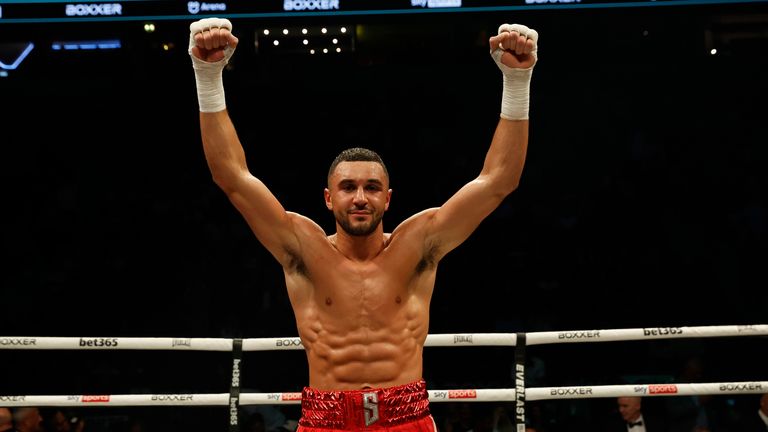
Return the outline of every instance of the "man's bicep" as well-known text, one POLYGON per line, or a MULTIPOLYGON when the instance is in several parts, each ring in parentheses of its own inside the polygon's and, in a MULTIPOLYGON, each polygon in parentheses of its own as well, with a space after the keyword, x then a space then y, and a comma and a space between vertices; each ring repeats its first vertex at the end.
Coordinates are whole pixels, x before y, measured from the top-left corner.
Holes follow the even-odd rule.
POLYGON ((251 229, 259 240, 281 264, 287 265, 293 257, 300 250, 293 219, 267 187, 258 178, 248 175, 241 179, 233 190, 227 192, 228 197, 244 218, 251 229))
POLYGON ((430 244, 438 244, 443 255, 463 243, 479 225, 504 199, 503 195, 493 193, 485 178, 481 176, 466 184, 440 207, 436 211, 431 222, 427 237, 430 244))

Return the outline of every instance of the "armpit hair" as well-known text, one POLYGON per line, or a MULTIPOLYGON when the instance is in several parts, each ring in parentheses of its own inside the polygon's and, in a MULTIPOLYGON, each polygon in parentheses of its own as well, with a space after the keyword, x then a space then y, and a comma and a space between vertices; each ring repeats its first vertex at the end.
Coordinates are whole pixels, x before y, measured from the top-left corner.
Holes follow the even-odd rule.
POLYGON ((424 272, 424 271, 434 269, 437 263, 436 261, 439 249, 438 245, 434 243, 430 243, 425 249, 424 254, 417 264, 416 269, 416 274, 418 275, 424 272))
POLYGON ((288 255, 290 260, 288 265, 288 269, 292 272, 308 277, 308 270, 304 261, 297 252, 291 249, 286 248, 286 252, 288 255))

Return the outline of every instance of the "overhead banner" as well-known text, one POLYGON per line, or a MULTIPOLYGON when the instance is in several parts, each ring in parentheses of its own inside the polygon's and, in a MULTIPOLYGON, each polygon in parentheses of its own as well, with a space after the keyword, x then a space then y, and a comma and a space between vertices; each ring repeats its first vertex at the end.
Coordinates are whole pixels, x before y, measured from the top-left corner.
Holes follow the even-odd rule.
POLYGON ((496 0, 250 0, 212 1, 136 0, 101 2, 90 2, 18 0, 0 0, 0 23, 97 21, 188 20, 196 17, 217 16, 229 18, 267 18, 301 16, 334 15, 344 16, 397 14, 483 12, 577 8, 599 8, 696 5, 710 4, 768 3, 768 0, 508 0, 504 1, 496 0))

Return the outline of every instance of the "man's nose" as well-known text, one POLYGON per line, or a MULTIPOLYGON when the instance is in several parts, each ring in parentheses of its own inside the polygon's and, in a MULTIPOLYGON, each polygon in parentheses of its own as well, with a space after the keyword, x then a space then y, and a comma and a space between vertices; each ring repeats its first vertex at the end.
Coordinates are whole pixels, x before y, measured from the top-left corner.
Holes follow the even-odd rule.
POLYGON ((356 191, 354 198, 354 203, 357 204, 364 204, 367 202, 367 198, 365 193, 364 188, 360 187, 356 191))

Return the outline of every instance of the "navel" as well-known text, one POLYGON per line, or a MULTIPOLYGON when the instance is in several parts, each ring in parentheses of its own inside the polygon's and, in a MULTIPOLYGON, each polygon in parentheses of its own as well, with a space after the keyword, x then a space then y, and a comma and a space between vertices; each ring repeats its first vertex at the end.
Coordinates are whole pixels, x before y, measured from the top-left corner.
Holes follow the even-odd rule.
POLYGON ((330 297, 326 297, 325 300, 325 304, 329 306, 332 305, 332 299, 330 297))
POLYGON ((400 296, 396 296, 395 302, 399 304, 401 303, 401 298, 400 296))

